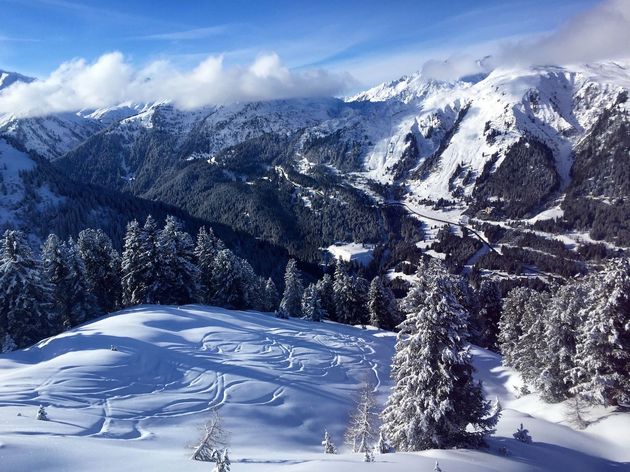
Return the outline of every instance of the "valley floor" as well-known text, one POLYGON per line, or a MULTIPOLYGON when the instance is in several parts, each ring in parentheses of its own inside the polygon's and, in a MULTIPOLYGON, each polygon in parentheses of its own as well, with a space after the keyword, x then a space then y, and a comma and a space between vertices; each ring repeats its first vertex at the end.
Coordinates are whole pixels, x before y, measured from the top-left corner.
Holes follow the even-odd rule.
POLYGON ((389 368, 395 344, 394 334, 331 323, 315 323, 299 320, 279 320, 267 314, 197 306, 180 307, 143 306, 116 313, 49 339, 27 349, 0 355, 0 472, 53 471, 210 471, 210 464, 190 460, 191 447, 200 437, 203 424, 212 409, 218 407, 231 434, 230 451, 233 472, 310 471, 431 471, 437 458, 443 471, 630 471, 630 415, 603 409, 592 409, 587 418, 593 422, 585 431, 577 431, 565 421, 565 406, 543 404, 534 393, 518 399, 514 393, 521 382, 516 374, 501 365, 499 355, 473 347, 477 376, 482 379, 489 398, 498 397, 505 411, 487 451, 452 450, 378 455, 375 463, 363 463, 360 454, 323 455, 320 444, 325 428, 340 447, 346 419, 353 406, 353 395, 363 381, 371 382, 377 389, 379 401, 383 403, 390 387, 389 368), (529 430, 535 443, 526 446, 511 438, 520 422, 529 430), (35 420, 39 404, 47 407, 49 422, 35 420), (509 450, 505 458, 497 452, 502 445, 509 450))

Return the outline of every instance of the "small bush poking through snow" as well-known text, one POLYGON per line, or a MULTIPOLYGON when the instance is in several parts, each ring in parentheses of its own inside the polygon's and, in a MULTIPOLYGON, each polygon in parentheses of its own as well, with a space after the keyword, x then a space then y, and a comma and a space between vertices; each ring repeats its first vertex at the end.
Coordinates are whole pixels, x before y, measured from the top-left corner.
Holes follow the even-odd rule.
POLYGON ((435 465, 433 470, 435 471, 433 472, 443 472, 439 465, 438 461, 436 461, 435 465))
POLYGON ((37 414, 37 420, 46 421, 50 420, 49 419, 45 408, 42 404, 42 406, 40 406, 37 414))
POLYGON ((212 472, 229 472, 231 464, 228 454, 228 450, 224 449, 223 451, 215 450, 212 455, 213 462, 216 462, 212 472))
POLYGON ((336 454, 336 448, 333 443, 328 432, 326 431, 325 430, 324 438, 321 444, 324 448, 324 453, 327 454, 336 454))
POLYGON ((532 439, 527 429, 524 429, 523 424, 521 423, 519 428, 513 435, 514 438, 519 441, 527 444, 531 444, 532 440, 532 439))

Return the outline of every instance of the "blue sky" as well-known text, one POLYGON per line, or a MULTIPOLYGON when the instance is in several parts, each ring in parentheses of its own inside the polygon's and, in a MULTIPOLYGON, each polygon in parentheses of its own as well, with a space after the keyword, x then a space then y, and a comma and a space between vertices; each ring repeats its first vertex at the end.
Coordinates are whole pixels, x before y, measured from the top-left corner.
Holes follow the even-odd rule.
POLYGON ((38 76, 45 76, 65 61, 79 57, 92 61, 107 52, 120 51, 135 65, 140 66, 162 58, 186 68, 196 64, 209 55, 223 54, 226 65, 251 63, 261 53, 276 52, 289 69, 304 70, 315 68, 349 72, 363 84, 368 85, 419 69, 425 60, 463 53, 483 55, 490 53, 497 42, 553 31, 569 18, 598 4, 597 0, 501 0, 299 1, 245 1, 105 0, 97 1, 59 0, 0 0, 0 68, 38 76))

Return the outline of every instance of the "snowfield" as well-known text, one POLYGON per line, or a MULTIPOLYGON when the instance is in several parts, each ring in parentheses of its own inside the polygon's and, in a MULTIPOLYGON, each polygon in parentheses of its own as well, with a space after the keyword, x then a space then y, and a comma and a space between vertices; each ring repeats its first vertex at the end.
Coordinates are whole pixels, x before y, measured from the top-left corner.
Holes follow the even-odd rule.
POLYGON ((320 444, 325 428, 340 448, 346 419, 353 406, 353 394, 366 379, 377 388, 379 401, 383 403, 390 387, 389 366, 396 342, 393 333, 329 323, 277 319, 268 314, 197 306, 176 307, 142 306, 116 313, 41 342, 27 349, 0 355, 0 471, 210 471, 212 465, 188 459, 211 409, 218 408, 231 435, 230 450, 233 471, 411 471, 432 470, 437 458, 443 471, 581 471, 630 470, 630 415, 603 409, 592 410, 588 419, 594 421, 585 431, 575 431, 564 419, 564 405, 543 405, 534 393, 519 399, 514 394, 521 381, 512 371, 501 366, 498 355, 473 347, 478 377, 482 379, 490 399, 498 396, 505 410, 488 451, 451 450, 406 454, 377 455, 375 463, 363 463, 360 454, 323 455, 320 444), (526 446, 511 438, 521 421, 530 432, 535 443, 526 446), (47 407, 49 422, 35 420, 40 403, 47 407), (497 453, 502 445, 510 451, 505 458, 497 453))

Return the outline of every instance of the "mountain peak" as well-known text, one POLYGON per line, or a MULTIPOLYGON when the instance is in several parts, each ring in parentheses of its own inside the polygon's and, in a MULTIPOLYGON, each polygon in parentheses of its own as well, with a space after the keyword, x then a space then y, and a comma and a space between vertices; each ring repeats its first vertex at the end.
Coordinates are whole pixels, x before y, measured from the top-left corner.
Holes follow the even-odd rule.
POLYGON ((36 79, 14 72, 0 70, 0 90, 1 90, 17 82, 22 82, 29 83, 34 81, 36 79))

